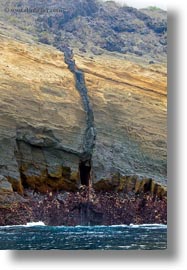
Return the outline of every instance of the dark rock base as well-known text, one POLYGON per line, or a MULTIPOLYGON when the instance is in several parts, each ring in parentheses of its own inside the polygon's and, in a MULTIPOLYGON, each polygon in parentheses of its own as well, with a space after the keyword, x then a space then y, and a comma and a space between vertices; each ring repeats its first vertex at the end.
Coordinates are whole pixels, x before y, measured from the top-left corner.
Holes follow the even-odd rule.
POLYGON ((15 193, 7 195, 2 206, 0 203, 0 225, 19 225, 31 222, 43 221, 47 225, 56 226, 63 225, 67 226, 84 225, 110 225, 129 224, 158 223, 167 224, 167 198, 165 197, 161 198, 157 196, 152 196, 150 192, 136 194, 132 192, 128 193, 110 192, 103 191, 97 192, 90 188, 86 187, 82 187, 78 192, 63 192, 43 194, 34 192, 31 190, 26 190, 23 197, 15 193), (17 196, 14 201, 13 196, 17 196))

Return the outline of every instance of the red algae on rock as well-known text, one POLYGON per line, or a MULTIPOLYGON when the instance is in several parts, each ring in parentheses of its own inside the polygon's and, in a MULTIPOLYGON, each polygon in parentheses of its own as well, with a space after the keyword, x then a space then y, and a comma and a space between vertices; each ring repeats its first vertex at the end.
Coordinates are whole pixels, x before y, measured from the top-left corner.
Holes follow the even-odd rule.
POLYGON ((24 198, 19 195, 11 194, 7 200, 6 204, 0 206, 0 226, 25 224, 29 222, 43 221, 47 225, 57 226, 62 225, 68 226, 83 225, 112 225, 127 224, 160 223, 167 224, 167 198, 152 195, 150 192, 136 194, 133 192, 126 193, 109 191, 96 191, 89 187, 82 186, 77 192, 69 192, 65 191, 61 192, 51 192, 44 194, 30 190, 25 190, 24 198), (20 200, 13 201, 10 196, 20 196, 20 200))

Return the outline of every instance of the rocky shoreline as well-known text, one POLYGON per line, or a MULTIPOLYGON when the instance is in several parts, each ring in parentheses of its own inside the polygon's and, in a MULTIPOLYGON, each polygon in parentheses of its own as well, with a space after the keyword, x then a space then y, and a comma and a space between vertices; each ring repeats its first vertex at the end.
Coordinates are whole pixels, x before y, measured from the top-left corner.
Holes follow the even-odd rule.
MULTIPOLYGON (((65 11, 61 14, 29 14, 29 18, 22 12, 9 14, 5 11, 8 5, 0 0, 2 22, 0 22, 0 74, 1 79, 0 94, 0 225, 18 225, 33 222, 42 221, 47 225, 96 225, 158 223, 167 223, 167 61, 167 12, 156 8, 137 9, 117 4, 113 1, 83 0, 59 1, 45 1, 46 5, 55 8, 59 6, 65 11)), ((17 3, 20 9, 25 5, 31 8, 37 6, 34 0, 25 0, 23 4, 17 3)), ((17 1, 9 2, 15 6, 17 1)))
POLYGON ((125 192, 102 191, 96 191, 92 188, 84 186, 81 186, 79 190, 75 192, 69 192, 65 191, 57 192, 50 192, 43 194, 27 188, 22 196, 15 192, 12 193, 0 194, 0 202, 3 196, 3 204, 0 203, 0 226, 11 225, 22 225, 32 222, 43 221, 46 225, 55 226, 65 225, 65 226, 88 225, 112 225, 129 224, 158 223, 167 224, 167 196, 162 197, 154 195, 149 192, 144 193, 142 192, 138 194, 134 192, 124 193, 125 192))

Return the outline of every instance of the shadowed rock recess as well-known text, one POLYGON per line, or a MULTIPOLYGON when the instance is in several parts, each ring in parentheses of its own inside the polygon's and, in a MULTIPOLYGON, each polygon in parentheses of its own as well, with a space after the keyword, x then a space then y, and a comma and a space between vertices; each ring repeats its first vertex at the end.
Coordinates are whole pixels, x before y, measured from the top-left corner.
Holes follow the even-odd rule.
MULTIPOLYGON (((139 10, 125 6, 118 5, 111 1, 107 3, 96 1, 72 1, 59 1, 65 13, 52 14, 18 14, 13 12, 11 16, 4 13, 5 3, 0 0, 2 22, 0 21, 0 187, 0 225, 17 224, 41 220, 50 225, 78 225, 148 223, 167 223, 167 216, 167 78, 166 55, 167 42, 166 35, 166 15, 164 11, 156 9, 147 9, 139 10)), ((24 1, 18 5, 32 7, 35 1, 24 1)), ((50 7, 58 7, 54 1, 47 1, 50 7)), ((13 5, 17 1, 9 1, 9 5, 13 5)))

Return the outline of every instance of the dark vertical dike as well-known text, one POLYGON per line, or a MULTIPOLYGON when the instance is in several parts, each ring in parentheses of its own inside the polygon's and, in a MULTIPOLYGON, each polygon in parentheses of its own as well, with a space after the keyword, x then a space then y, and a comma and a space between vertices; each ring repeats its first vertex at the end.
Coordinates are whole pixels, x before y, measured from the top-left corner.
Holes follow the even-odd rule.
MULTIPOLYGON (((89 179, 86 179, 86 170, 87 169, 89 171, 90 168, 91 171, 91 161, 96 138, 96 131, 94 121, 94 116, 93 112, 88 95, 88 92, 85 81, 84 73, 82 70, 78 69, 73 58, 73 52, 70 48, 66 47, 65 47, 61 50, 63 50, 65 59, 65 62, 68 66, 69 70, 73 73, 75 80, 75 84, 76 88, 80 95, 82 99, 83 107, 86 113, 86 129, 84 133, 83 142, 83 152, 81 155, 80 165, 79 169, 80 168, 85 169, 85 171, 81 171, 81 169, 80 170, 80 174, 84 175, 84 181, 87 186, 88 184, 89 179)), ((89 173, 88 172, 87 176, 88 177, 89 177, 89 173)))

